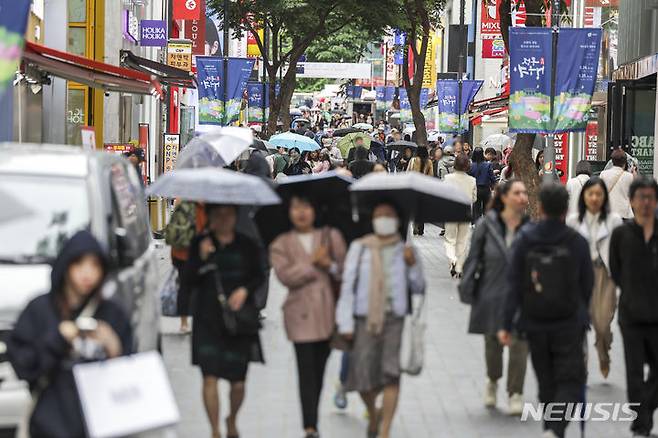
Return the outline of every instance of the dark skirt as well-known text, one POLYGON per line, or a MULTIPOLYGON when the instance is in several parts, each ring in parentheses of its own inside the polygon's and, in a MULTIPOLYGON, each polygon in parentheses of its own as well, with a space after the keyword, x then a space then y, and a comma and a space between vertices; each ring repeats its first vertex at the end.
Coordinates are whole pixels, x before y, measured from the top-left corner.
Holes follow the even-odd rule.
POLYGON ((172 264, 177 269, 178 275, 177 311, 179 316, 191 316, 191 309, 190 302, 193 288, 190 279, 189 270, 186 265, 185 261, 172 258, 172 264))

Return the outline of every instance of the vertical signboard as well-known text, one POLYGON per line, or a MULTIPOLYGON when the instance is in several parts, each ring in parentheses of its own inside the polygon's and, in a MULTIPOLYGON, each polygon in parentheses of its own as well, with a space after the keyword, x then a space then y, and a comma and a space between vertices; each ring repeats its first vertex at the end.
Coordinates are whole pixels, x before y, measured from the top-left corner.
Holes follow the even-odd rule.
POLYGON ((555 163, 555 169, 562 183, 565 184, 568 178, 569 154, 569 134, 567 133, 554 134, 555 163))
POLYGON ((206 37, 206 31, 205 0, 199 0, 202 13, 201 13, 197 19, 189 20, 185 21, 185 28, 184 37, 192 42, 192 51, 193 55, 198 55, 202 56, 207 54, 205 53, 206 37))
POLYGON ((164 134, 163 143, 163 173, 169 172, 175 168, 175 165, 180 148, 180 134, 164 134))
POLYGON ((190 41, 182 40, 170 40, 167 45, 167 65, 186 71, 191 71, 192 67, 192 44, 190 41))
POLYGON ((504 58, 505 54, 505 48, 500 26, 500 20, 498 16, 498 0, 490 0, 489 2, 483 1, 482 3, 480 31, 482 42, 482 58, 504 58))

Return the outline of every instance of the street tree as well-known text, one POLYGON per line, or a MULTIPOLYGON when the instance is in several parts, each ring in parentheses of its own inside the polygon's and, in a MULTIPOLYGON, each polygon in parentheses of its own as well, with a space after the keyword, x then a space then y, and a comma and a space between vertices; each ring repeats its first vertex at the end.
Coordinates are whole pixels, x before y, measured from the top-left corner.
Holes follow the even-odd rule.
MULTIPOLYGON (((265 131, 267 138, 276 132, 277 122, 280 118, 284 126, 290 126, 289 106, 296 84, 296 69, 301 58, 313 42, 337 33, 345 28, 368 29, 373 32, 384 27, 386 21, 374 13, 379 3, 377 0, 364 0, 356 2, 349 0, 244 0, 236 2, 229 2, 228 25, 237 32, 251 32, 261 52, 269 83, 269 93, 270 111, 265 131), (259 32, 259 28, 264 28, 270 43, 265 45, 265 38, 259 32), (280 75, 280 91, 277 96, 275 83, 280 75)), ((223 16, 223 0, 209 0, 210 8, 223 16)))
MULTIPOLYGON (((532 150, 537 134, 518 133, 512 152, 509 158, 510 165, 514 171, 515 177, 524 182, 528 191, 530 213, 533 217, 537 217, 537 201, 541 179, 532 158, 532 150)), ((550 0, 524 0, 527 14, 526 27, 540 27, 544 25, 544 15, 550 7, 550 0)), ((512 0, 498 0, 498 15, 500 19, 500 27, 507 53, 509 53, 509 29, 512 25, 512 0)), ((566 12, 567 6, 563 0, 561 11, 566 12)))

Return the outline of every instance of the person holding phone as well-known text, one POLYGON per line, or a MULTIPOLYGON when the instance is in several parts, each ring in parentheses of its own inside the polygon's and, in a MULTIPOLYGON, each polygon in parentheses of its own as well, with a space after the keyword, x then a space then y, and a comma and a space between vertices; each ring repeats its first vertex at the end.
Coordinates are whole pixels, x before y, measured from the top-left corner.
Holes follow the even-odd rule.
POLYGON ((66 243, 53 264, 51 276, 51 291, 32 300, 19 317, 14 329, 8 337, 7 352, 10 362, 19 378, 28 382, 34 398, 34 406, 30 420, 30 436, 51 438, 82 438, 86 436, 84 422, 72 370, 75 363, 90 362, 131 354, 133 348, 132 331, 129 318, 117 304, 102 297, 101 290, 108 268, 108 259, 96 239, 87 231, 79 231, 66 243))

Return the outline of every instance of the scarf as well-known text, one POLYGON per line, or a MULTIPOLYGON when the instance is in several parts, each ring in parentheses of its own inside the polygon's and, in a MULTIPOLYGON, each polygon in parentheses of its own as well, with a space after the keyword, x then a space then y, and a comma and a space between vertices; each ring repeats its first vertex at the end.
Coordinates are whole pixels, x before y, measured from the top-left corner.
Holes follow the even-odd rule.
POLYGON ((382 263, 382 256, 381 251, 383 247, 396 244, 400 241, 400 237, 398 233, 383 238, 373 234, 369 234, 362 239, 362 244, 370 250, 371 258, 371 266, 367 322, 367 331, 372 334, 377 335, 381 334, 384 326, 386 304, 385 289, 385 275, 382 263))

